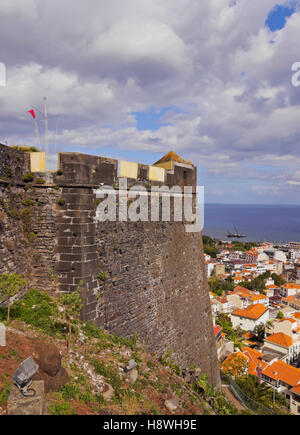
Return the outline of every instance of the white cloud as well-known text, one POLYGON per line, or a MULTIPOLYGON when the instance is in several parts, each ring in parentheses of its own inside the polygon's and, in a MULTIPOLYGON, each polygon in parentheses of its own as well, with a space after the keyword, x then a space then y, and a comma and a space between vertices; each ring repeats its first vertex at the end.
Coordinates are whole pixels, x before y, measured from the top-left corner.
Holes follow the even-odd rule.
POLYGON ((26 112, 31 104, 39 105, 43 96, 47 96, 51 111, 62 115, 59 143, 84 147, 86 151, 105 146, 117 146, 122 150, 148 150, 163 153, 173 149, 202 167, 207 181, 219 179, 231 184, 233 175, 239 179, 262 176, 254 168, 261 162, 270 167, 280 167, 281 179, 276 178, 277 173, 270 173, 266 184, 276 183, 273 193, 284 185, 283 179, 297 181, 292 176, 300 159, 299 144, 300 88, 291 87, 291 64, 300 60, 299 44, 300 36, 300 12, 293 14, 287 21, 284 29, 273 33, 263 26, 267 15, 276 4, 286 4, 284 0, 239 0, 234 3, 229 0, 151 0, 90 0, 86 2, 27 0, 1 0, 0 14, 5 17, 0 29, 0 40, 3 48, 0 61, 7 63, 7 86, 0 91, 1 136, 9 141, 32 142, 32 126, 26 112), (132 112, 167 106, 183 107, 182 113, 170 110, 162 120, 171 124, 154 131, 138 131, 132 112))

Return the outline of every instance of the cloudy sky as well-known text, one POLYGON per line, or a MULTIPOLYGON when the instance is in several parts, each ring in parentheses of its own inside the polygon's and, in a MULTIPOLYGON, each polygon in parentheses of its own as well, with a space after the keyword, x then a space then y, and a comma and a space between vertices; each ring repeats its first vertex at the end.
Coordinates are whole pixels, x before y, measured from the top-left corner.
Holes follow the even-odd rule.
MULTIPOLYGON (((300 61, 300 1, 263 0, 76 0, 0 0, 0 59, 7 67, 7 85, 0 88, 0 138, 1 142, 36 145, 33 126, 28 110, 33 106, 42 108, 43 96, 47 97, 50 115, 60 114, 57 147, 58 151, 78 151, 151 164, 171 149, 198 166, 198 183, 205 186, 206 202, 225 203, 300 203, 300 87, 291 86, 292 64, 300 61)), ((49 118, 53 135, 56 129, 56 118, 49 118)), ((44 126, 40 121, 39 126, 42 135, 44 126)))

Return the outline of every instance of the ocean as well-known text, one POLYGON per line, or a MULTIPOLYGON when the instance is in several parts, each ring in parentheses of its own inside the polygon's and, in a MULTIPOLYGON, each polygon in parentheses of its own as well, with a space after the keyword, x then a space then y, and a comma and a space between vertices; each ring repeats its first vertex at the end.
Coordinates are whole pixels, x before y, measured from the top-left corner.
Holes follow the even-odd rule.
POLYGON ((278 243, 286 243, 292 241, 300 242, 300 205, 273 205, 229 204, 205 204, 204 209, 204 224, 203 235, 207 235, 222 240, 230 240, 227 236, 227 232, 235 232, 235 226, 240 233, 247 235, 247 237, 242 239, 234 239, 232 240, 251 241, 266 241, 278 243))

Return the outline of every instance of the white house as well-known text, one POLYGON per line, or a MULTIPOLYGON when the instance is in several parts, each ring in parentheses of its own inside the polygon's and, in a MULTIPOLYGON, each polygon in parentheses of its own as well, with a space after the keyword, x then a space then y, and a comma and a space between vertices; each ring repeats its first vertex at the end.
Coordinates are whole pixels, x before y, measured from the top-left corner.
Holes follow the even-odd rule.
POLYGON ((300 352, 300 341, 294 339, 282 332, 280 332, 271 335, 264 339, 264 347, 274 351, 276 351, 286 355, 281 359, 288 364, 293 362, 298 359, 300 352))
POLYGON ((265 305, 258 303, 251 305, 244 309, 237 309, 231 313, 231 319, 234 328, 239 326, 243 329, 249 331, 254 331, 255 327, 261 323, 265 324, 269 319, 269 309, 265 305))
POLYGON ((287 284, 283 284, 280 289, 280 295, 283 297, 295 296, 300 289, 300 285, 293 283, 285 283, 287 284))

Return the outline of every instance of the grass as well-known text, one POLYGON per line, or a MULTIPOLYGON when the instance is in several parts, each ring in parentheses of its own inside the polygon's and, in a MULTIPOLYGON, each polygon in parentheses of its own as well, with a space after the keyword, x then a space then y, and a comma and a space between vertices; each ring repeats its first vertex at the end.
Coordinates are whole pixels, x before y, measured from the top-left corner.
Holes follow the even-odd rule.
POLYGON ((11 389, 11 383, 10 381, 6 381, 6 383, 2 377, 2 382, 4 382, 4 386, 0 389, 0 406, 2 406, 6 403, 7 403, 11 389))
POLYGON ((122 381, 119 375, 118 370, 115 366, 106 364, 104 363, 100 360, 95 358, 90 358, 90 362, 93 366, 97 374, 103 376, 109 383, 112 386, 116 393, 118 393, 122 384, 122 381))
MULTIPOLYGON (((186 397, 186 393, 180 391, 181 385, 176 383, 176 379, 172 373, 174 362, 170 360, 171 352, 169 352, 162 358, 162 362, 172 370, 161 372, 162 366, 149 355, 144 354, 142 349, 138 344, 136 334, 129 338, 119 337, 109 333, 91 324, 74 321, 72 327, 80 328, 88 339, 83 345, 74 343, 74 347, 93 367, 96 374, 103 377, 114 390, 113 399, 107 402, 102 395, 93 393, 94 386, 84 367, 73 358, 71 362, 65 354, 64 361, 72 372, 67 383, 58 391, 51 394, 49 411, 50 415, 74 415, 81 408, 98 413, 104 410, 117 413, 121 412, 127 415, 134 415, 142 413, 157 415, 165 411, 163 404, 164 396, 168 393, 178 394, 183 404, 186 399, 187 409, 192 403, 191 398, 186 397), (137 382, 129 387, 125 377, 118 370, 127 362, 127 357, 123 358, 125 350, 139 365, 139 373, 137 382), (144 366, 149 367, 144 373, 144 366)), ((19 320, 52 337, 58 337, 65 336, 64 327, 56 300, 45 293, 32 289, 26 293, 22 300, 14 303, 11 308, 11 319, 19 320)), ((10 392, 10 385, 6 378, 1 381, 0 398, 0 403, 6 403, 10 392)), ((12 346, 5 354, 5 358, 17 358, 18 354, 12 346)), ((0 306, 0 321, 6 318, 6 308, 0 306)), ((196 405, 202 407, 196 397, 196 405)))
POLYGON ((48 410, 50 415, 76 415, 76 411, 74 409, 69 403, 65 402, 63 403, 56 403, 49 406, 48 410))
MULTIPOLYGON (((58 308, 54 299, 53 299, 45 293, 39 292, 38 290, 32 289, 23 297, 23 299, 14 303, 11 308, 11 319, 14 319, 23 321, 27 324, 35 327, 39 330, 51 336, 64 333, 64 324, 58 320, 59 314, 58 308)), ((0 321, 4 321, 6 319, 7 311, 7 307, 0 307, 0 321)))

